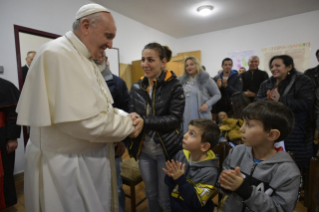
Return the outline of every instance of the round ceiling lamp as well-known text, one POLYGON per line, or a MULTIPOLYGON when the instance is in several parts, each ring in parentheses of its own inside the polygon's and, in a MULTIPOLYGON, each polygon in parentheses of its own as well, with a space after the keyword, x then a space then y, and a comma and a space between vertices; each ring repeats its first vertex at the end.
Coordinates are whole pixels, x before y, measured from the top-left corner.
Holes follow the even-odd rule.
POLYGON ((202 6, 198 8, 197 7, 197 11, 202 15, 205 16, 210 14, 214 7, 209 5, 204 5, 206 6, 202 6))

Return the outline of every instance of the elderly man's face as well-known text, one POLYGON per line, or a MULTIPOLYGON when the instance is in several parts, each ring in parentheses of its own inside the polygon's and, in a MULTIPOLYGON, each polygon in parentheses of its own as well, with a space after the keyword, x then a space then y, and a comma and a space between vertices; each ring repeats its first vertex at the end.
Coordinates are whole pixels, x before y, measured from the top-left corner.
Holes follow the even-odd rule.
POLYGON ((113 18, 110 13, 101 12, 101 20, 99 21, 94 25, 91 24, 88 29, 88 40, 87 47, 91 53, 93 59, 99 59, 104 52, 106 48, 112 48, 113 44, 113 39, 115 38, 116 34, 116 26, 113 18))
POLYGON ((249 69, 252 70, 257 70, 259 65, 259 58, 257 57, 252 57, 254 58, 250 58, 248 62, 249 69))
POLYGON ((32 53, 28 54, 28 55, 26 59, 27 65, 30 67, 31 64, 36 54, 37 53, 32 53))

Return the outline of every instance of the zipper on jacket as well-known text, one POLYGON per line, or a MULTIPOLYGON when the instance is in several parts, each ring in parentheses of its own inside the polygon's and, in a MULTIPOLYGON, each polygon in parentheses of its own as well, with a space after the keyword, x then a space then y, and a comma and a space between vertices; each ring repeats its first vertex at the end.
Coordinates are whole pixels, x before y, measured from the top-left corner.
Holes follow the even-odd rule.
MULTIPOLYGON (((252 176, 255 169, 257 165, 257 163, 254 163, 251 169, 250 175, 249 176, 250 178, 249 181, 250 186, 252 182, 252 176)), ((242 212, 244 212, 246 208, 246 205, 243 203, 244 204, 242 210, 242 212)))
MULTIPOLYGON (((155 81, 154 84, 154 86, 152 98, 153 114, 153 116, 156 116, 155 111, 155 96, 157 85, 157 81, 155 81)), ((170 160, 170 157, 169 156, 166 148, 163 141, 160 136, 158 132, 156 130, 157 135, 159 138, 161 142, 163 148, 168 159, 170 160)))
POLYGON ((153 109, 153 116, 155 116, 155 94, 157 85, 157 81, 155 81, 154 84, 155 84, 154 87, 152 97, 153 95, 152 100, 152 101, 153 105, 152 103, 153 109))

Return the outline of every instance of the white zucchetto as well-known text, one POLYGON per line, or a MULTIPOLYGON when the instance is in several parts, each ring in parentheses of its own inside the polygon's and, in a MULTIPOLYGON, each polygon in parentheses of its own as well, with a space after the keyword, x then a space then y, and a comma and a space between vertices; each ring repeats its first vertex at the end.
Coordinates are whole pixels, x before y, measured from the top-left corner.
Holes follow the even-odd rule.
POLYGON ((91 4, 87 4, 81 7, 76 14, 75 18, 76 20, 92 14, 100 12, 108 12, 109 14, 109 10, 102 6, 98 4, 92 3, 91 4))

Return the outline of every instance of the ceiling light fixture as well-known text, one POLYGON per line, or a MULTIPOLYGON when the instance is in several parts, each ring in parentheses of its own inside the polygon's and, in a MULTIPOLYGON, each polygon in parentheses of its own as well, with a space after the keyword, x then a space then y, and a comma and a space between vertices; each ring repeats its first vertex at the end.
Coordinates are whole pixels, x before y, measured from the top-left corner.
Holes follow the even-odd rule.
POLYGON ((198 7, 197 10, 200 14, 204 16, 209 15, 211 11, 212 11, 214 7, 209 5, 205 5, 205 6, 198 7))

